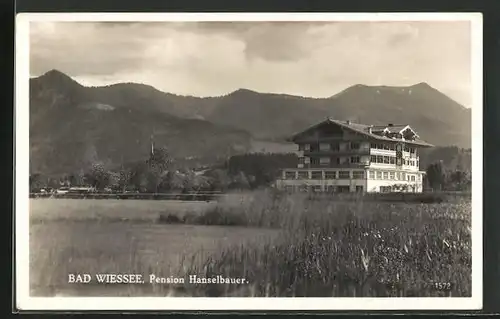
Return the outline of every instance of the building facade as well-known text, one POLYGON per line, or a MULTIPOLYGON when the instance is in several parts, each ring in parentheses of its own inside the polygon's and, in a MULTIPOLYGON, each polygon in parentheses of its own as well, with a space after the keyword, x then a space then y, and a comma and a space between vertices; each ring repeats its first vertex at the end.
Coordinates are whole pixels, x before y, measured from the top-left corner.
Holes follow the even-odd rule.
POLYGON ((297 153, 299 160, 298 167, 283 170, 281 178, 276 181, 276 187, 291 192, 376 192, 423 192, 424 172, 419 170, 419 150, 423 148, 432 147, 432 145, 421 140, 415 131, 408 125, 398 125, 390 124, 382 126, 367 125, 330 119, 329 119, 293 136, 292 140, 297 146, 297 153))

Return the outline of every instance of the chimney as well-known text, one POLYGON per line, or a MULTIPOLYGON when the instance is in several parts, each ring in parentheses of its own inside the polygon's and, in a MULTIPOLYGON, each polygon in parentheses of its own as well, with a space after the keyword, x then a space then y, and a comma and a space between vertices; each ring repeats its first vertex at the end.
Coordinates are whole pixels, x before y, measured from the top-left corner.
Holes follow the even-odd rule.
POLYGON ((368 129, 369 134, 372 134, 372 131, 373 125, 370 125, 368 129))
POLYGON ((393 123, 389 123, 388 126, 391 127, 393 126, 393 123))
POLYGON ((350 125, 351 123, 350 119, 349 121, 348 119, 346 122, 347 125, 350 125))

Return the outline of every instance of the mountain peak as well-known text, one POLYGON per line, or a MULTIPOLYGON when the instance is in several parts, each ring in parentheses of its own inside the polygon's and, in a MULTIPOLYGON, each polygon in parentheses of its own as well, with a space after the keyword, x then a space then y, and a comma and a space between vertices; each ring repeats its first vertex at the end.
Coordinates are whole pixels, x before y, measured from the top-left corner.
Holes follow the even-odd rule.
POLYGON ((80 85, 80 84, 71 78, 71 77, 64 73, 58 70, 54 69, 50 70, 37 78, 44 81, 47 81, 54 84, 63 85, 73 85, 75 84, 80 85))
POLYGON ((416 88, 420 87, 421 88, 433 88, 426 82, 422 82, 418 83, 414 85, 413 85, 410 87, 416 88))
POLYGON ((69 76, 62 72, 56 69, 51 69, 42 75, 41 77, 46 77, 57 78, 55 77, 64 78, 68 78, 72 79, 69 76))
POLYGON ((252 94, 259 93, 248 89, 242 88, 240 88, 236 90, 231 93, 232 94, 252 94))

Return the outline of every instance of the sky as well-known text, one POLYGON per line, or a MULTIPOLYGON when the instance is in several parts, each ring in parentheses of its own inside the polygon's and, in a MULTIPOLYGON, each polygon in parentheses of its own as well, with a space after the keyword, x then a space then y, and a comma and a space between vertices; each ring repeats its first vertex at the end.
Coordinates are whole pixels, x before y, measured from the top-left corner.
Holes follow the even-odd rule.
POLYGON ((63 22, 30 22, 30 76, 38 76, 52 69, 56 69, 67 74, 83 85, 98 86, 121 82, 133 82, 151 85, 162 91, 181 95, 204 96, 220 96, 241 88, 262 92, 280 93, 310 97, 329 97, 354 84, 374 85, 405 86, 426 82, 466 107, 471 107, 471 37, 470 22, 462 21, 356 22, 63 22))

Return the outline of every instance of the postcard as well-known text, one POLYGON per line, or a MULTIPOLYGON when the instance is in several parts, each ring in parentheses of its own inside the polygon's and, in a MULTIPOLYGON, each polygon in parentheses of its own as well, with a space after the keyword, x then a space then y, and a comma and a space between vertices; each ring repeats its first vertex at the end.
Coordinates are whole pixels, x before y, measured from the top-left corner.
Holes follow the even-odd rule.
POLYGON ((482 308, 482 15, 478 13, 23 13, 16 16, 15 125, 15 274, 16 306, 21 310, 467 310, 482 308))

